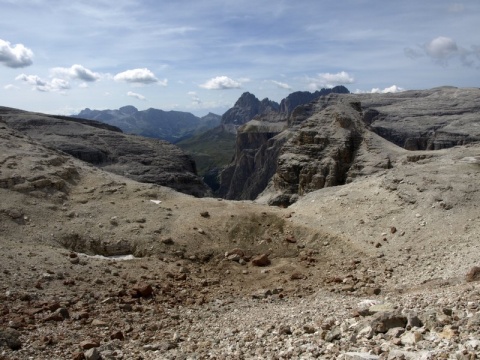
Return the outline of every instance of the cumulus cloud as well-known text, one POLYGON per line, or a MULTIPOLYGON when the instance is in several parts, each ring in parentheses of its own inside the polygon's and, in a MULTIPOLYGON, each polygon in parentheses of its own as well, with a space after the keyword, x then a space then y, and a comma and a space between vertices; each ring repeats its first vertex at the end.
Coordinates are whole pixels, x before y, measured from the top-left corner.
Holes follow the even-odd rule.
POLYGON ((371 91, 371 93, 396 93, 405 91, 405 89, 397 86, 398 85, 393 85, 391 86, 383 89, 377 88, 373 88, 371 91))
POLYGON ((218 76, 209 80, 203 84, 199 85, 202 88, 210 90, 220 90, 233 89, 237 89, 241 88, 241 82, 237 81, 234 80, 226 76, 218 76))
MULTIPOLYGON (((113 77, 115 81, 124 81, 129 83, 142 84, 150 84, 159 82, 159 79, 157 79, 153 72, 146 68, 138 68, 136 69, 128 70, 117 74, 113 77)), ((159 84, 166 86, 166 79, 159 84)))
POLYGON ((60 91, 70 89, 70 85, 68 81, 58 78, 54 78, 49 81, 43 80, 39 76, 35 75, 31 75, 21 74, 14 79, 21 81, 33 86, 34 89, 43 92, 47 92, 60 91))
POLYGON ((372 88, 370 91, 366 90, 362 90, 358 89, 354 92, 358 94, 367 93, 383 93, 381 94, 390 93, 396 93, 405 91, 405 89, 396 85, 392 85, 392 86, 384 88, 385 89, 376 88, 372 88))
POLYGON ((273 80, 270 81, 278 87, 283 89, 290 90, 292 89, 288 84, 281 82, 273 80))
POLYGON ((440 36, 430 41, 430 42, 425 45, 425 50, 426 54, 434 59, 441 61, 444 61, 449 58, 457 54, 459 50, 458 46, 455 40, 447 37, 440 36))
POLYGON ((334 74, 330 73, 321 73, 315 78, 308 78, 309 86, 312 90, 316 90, 320 88, 327 87, 332 87, 338 85, 345 85, 354 83, 355 81, 354 77, 344 71, 342 71, 334 74))
POLYGON ((12 45, 10 42, 0 39, 0 63, 8 67, 13 68, 19 68, 28 66, 33 63, 33 52, 22 44, 18 44, 12 45))
POLYGON ((423 56, 427 56, 437 64, 444 66, 448 65, 450 60, 457 59, 465 66, 473 66, 477 60, 480 60, 480 56, 477 45, 472 45, 470 49, 460 46, 454 39, 443 36, 439 36, 417 48, 405 48, 404 52, 406 56, 415 59, 423 56))
POLYGON ((130 91, 128 93, 127 91, 127 96, 137 98, 139 100, 146 100, 145 96, 141 95, 141 94, 130 91))
POLYGON ((60 67, 54 68, 50 71, 55 75, 61 77, 66 77, 72 79, 78 79, 87 82, 93 82, 98 80, 102 77, 100 74, 92 71, 79 64, 75 64, 68 68, 64 68, 60 67))

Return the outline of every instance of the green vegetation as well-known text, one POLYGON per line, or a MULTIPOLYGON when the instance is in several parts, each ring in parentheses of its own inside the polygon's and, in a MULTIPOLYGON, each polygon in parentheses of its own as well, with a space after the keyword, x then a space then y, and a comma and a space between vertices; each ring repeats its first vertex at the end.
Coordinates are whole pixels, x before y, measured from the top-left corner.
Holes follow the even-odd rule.
POLYGON ((204 176, 209 170, 217 168, 220 169, 227 165, 232 161, 235 151, 236 135, 226 132, 222 128, 218 127, 213 129, 212 129, 176 143, 176 145, 192 156, 196 163, 197 167, 197 171, 200 176, 204 176))

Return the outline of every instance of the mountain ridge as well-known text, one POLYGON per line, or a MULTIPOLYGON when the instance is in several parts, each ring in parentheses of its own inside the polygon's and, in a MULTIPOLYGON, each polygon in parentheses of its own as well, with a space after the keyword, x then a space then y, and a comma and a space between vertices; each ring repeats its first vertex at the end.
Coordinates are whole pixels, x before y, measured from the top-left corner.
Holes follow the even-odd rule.
POLYGON ((117 109, 97 110, 93 110, 89 108, 84 109, 72 117, 89 119, 103 122, 118 127, 127 133, 139 135, 152 138, 157 138, 174 143, 186 137, 191 136, 197 132, 212 128, 216 126, 220 123, 220 116, 212 113, 210 113, 200 118, 188 112, 177 111, 173 110, 166 111, 159 109, 151 108, 144 110, 139 110, 130 104, 117 109))

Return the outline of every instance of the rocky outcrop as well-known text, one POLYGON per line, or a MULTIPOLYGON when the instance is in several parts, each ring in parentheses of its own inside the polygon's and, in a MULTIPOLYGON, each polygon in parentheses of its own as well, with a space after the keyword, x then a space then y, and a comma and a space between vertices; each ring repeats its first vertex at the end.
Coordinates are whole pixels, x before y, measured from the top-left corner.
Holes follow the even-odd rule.
POLYGON ((361 103, 364 110, 364 120, 369 129, 395 144, 408 150, 437 150, 478 141, 480 140, 480 133, 475 125, 480 119, 480 105, 478 101, 480 94, 480 88, 463 89, 454 87, 441 87, 428 90, 416 91, 407 91, 395 94, 371 94, 355 95, 361 103))
POLYGON ((238 127, 244 124, 259 114, 265 114, 271 112, 277 112, 279 108, 278 103, 265 99, 261 101, 252 94, 245 91, 237 101, 233 107, 228 110, 222 117, 221 124, 224 130, 231 133, 236 133, 238 127))
POLYGON ((124 134, 120 130, 114 131, 108 130, 92 121, 92 127, 88 120, 71 120, 66 117, 58 117, 9 109, 10 108, 0 108, 1 121, 10 127, 52 148, 60 150, 79 159, 106 170, 141 182, 157 184, 170 187, 182 192, 198 196, 204 196, 209 194, 209 189, 197 175, 195 164, 191 158, 185 154, 177 147, 165 141, 124 134))
POLYGON ((283 128, 277 127, 277 133, 268 130, 267 124, 272 125, 268 118, 259 117, 239 129, 235 160, 221 175, 221 194, 229 199, 254 199, 258 196, 271 204, 287 206, 295 201, 299 196, 324 187, 340 185, 353 181, 357 177, 369 174, 392 167, 401 147, 407 150, 435 150, 480 141, 480 131, 478 127, 480 108, 477 100, 480 95, 480 89, 458 89, 451 86, 421 91, 410 91, 394 94, 332 94, 321 97, 311 103, 298 106, 291 112, 283 128), (262 186, 268 183, 262 195, 262 186))
MULTIPOLYGON (((260 108, 264 111, 257 113, 249 122, 237 128, 236 148, 235 157, 232 163, 225 168, 220 175, 220 186, 217 194, 228 199, 253 199, 262 192, 277 169, 277 160, 281 148, 290 135, 288 132, 277 137, 290 124, 286 122, 289 117, 296 119, 298 114, 292 115, 293 109, 301 105, 307 106, 310 101, 323 95, 331 93, 348 93, 348 89, 342 86, 331 89, 322 89, 313 93, 307 92, 295 92, 286 97, 278 107, 273 106, 260 108)), ((256 103, 252 98, 251 94, 245 93, 236 104, 241 105, 256 103)), ((305 116, 306 107, 301 110, 303 116, 305 116)), ((266 104, 270 101, 266 99, 261 102, 266 104)))
POLYGON ((184 138, 192 136, 195 132, 208 130, 219 125, 221 117, 211 113, 202 118, 199 118, 192 114, 187 112, 173 111, 166 111, 150 108, 146 110, 140 111, 133 106, 125 106, 115 110, 92 110, 88 108, 83 110, 75 117, 94 120, 115 126, 127 133, 136 134, 148 137, 157 138, 174 143, 184 138))

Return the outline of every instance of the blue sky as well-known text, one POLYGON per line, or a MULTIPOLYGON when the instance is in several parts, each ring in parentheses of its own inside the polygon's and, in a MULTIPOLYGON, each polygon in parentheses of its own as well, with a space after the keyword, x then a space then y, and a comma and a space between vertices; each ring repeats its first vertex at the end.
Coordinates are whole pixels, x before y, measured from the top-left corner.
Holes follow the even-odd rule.
POLYGON ((423 89, 446 85, 462 87, 480 87, 480 1, 417 0, 387 1, 353 0, 332 1, 314 0, 241 0, 177 1, 154 0, 0 0, 0 105, 55 114, 74 114, 87 107, 94 109, 115 109, 125 105, 133 105, 140 109, 154 108, 192 112, 201 116, 210 111, 221 114, 231 107, 243 92, 249 91, 261 99, 267 97, 278 102, 293 91, 313 90, 343 84, 353 92, 396 91, 407 89, 423 89))

